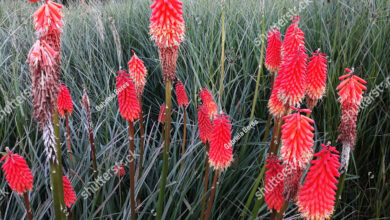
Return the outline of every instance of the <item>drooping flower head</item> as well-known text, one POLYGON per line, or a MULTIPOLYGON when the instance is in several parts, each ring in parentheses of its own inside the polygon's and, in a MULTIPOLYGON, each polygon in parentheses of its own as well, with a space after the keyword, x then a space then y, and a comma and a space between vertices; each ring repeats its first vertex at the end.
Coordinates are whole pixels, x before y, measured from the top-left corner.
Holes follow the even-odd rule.
POLYGON ((63 5, 53 2, 49 0, 45 0, 47 1, 34 13, 33 18, 34 16, 35 27, 38 34, 39 35, 45 35, 49 33, 51 33, 60 34, 62 30, 63 24, 62 20, 63 16, 61 10, 63 7, 63 5))
POLYGON ((176 85, 176 95, 179 108, 181 106, 188 106, 189 102, 188 99, 184 86, 182 82, 177 82, 176 85))
POLYGON ((160 107, 159 115, 158 117, 158 121, 161 123, 165 123, 166 115, 166 106, 164 102, 160 107))
POLYGON ((137 97, 135 88, 134 83, 129 76, 124 70, 119 70, 118 73, 116 80, 116 88, 117 86, 119 109, 121 114, 123 118, 132 122, 139 118, 139 114, 140 110, 139 103, 137 97))
POLYGON ((270 210, 274 209, 279 212, 279 211, 282 206, 284 201, 283 194, 284 181, 283 176, 283 167, 280 163, 281 161, 274 155, 269 155, 267 160, 266 163, 266 168, 268 169, 265 174, 265 201, 268 206, 270 210))
POLYGON ((59 114, 63 117, 64 117, 65 113, 70 114, 72 114, 73 108, 73 104, 71 96, 68 89, 65 85, 61 85, 59 95, 58 93, 57 105, 59 114))
POLYGON ((217 113, 218 109, 217 105, 214 101, 211 95, 208 90, 204 88, 200 92, 200 96, 203 103, 207 108, 207 111, 210 117, 211 118, 215 117, 217 113))
POLYGON ((308 113, 312 111, 305 109, 299 109, 292 107, 291 108, 297 111, 296 113, 289 115, 283 117, 284 123, 281 128, 282 132, 281 140, 282 138, 281 156, 284 162, 284 163, 304 168, 308 163, 312 156, 312 149, 314 141, 314 127, 311 125, 315 123, 313 120, 301 114, 301 112, 308 113))
POLYGON ((232 151, 231 134, 231 122, 228 120, 229 116, 223 114, 217 115, 212 124, 212 129, 210 146, 209 153, 209 161, 210 165, 216 169, 222 170, 230 166, 233 159, 232 151))
POLYGON ((199 133, 199 137, 203 143, 206 143, 211 140, 211 136, 212 128, 211 121, 207 111, 207 108, 204 104, 198 107, 198 123, 199 133))
POLYGON ((185 32, 185 27, 183 17, 182 7, 182 3, 178 0, 151 0, 155 2, 151 5, 152 12, 151 16, 150 33, 152 38, 155 42, 158 47, 161 48, 179 46, 184 38, 185 32))
POLYGON ((301 18, 298 16, 294 17, 291 25, 287 28, 284 40, 283 39, 282 49, 283 57, 288 56, 296 52, 296 50, 300 47, 305 53, 305 46, 304 39, 305 41, 304 32, 298 27, 301 18))
POLYGON ((135 53, 136 52, 132 51, 134 54, 133 56, 128 63, 129 69, 129 74, 132 79, 133 79, 137 93, 138 97, 139 97, 142 95, 144 87, 146 82, 146 78, 147 72, 145 65, 144 67, 144 62, 140 59, 138 57, 135 53))
POLYGON ((265 64, 266 68, 271 72, 276 72, 279 70, 282 58, 281 55, 281 44, 282 46, 281 39, 279 29, 273 29, 268 32, 267 43, 266 55, 265 64))
POLYGON ((299 106, 304 97, 305 93, 305 80, 307 64, 307 56, 303 47, 298 47, 297 50, 289 54, 285 54, 280 71, 277 73, 280 78, 280 85, 278 93, 278 99, 286 105, 291 106, 299 106))
POLYGON ((4 161, 4 164, 2 165, 2 169, 5 175, 5 178, 9 185, 11 189, 15 191, 20 194, 22 194, 28 190, 31 191, 33 187, 33 176, 25 160, 22 156, 13 153, 6 147, 7 154, 2 157, 0 161, 4 161))
POLYGON ((305 219, 329 219, 333 212, 336 192, 338 180, 335 178, 339 176, 338 168, 340 167, 338 151, 333 146, 326 146, 322 144, 323 150, 313 156, 317 156, 317 159, 311 162, 312 165, 307 173, 306 180, 300 190, 297 204, 301 213, 305 219))
POLYGON ((73 205, 77 200, 76 195, 72 186, 70 182, 70 181, 67 176, 63 176, 63 185, 64 197, 65 205, 69 208, 70 208, 72 203, 73 205))
POLYGON ((123 165, 121 164, 119 165, 114 167, 115 171, 115 174, 118 176, 116 177, 121 177, 125 175, 125 170, 123 165))
POLYGON ((327 65, 326 54, 321 53, 318 49, 315 53, 312 53, 312 57, 308 58, 311 60, 308 63, 306 77, 306 84, 305 91, 307 104, 309 109, 313 109, 317 102, 317 101, 321 99, 325 92, 325 88, 327 75, 327 65))
POLYGON ((278 75, 274 83, 269 101, 268 102, 268 108, 273 117, 277 118, 281 118, 286 113, 287 107, 278 99, 277 95, 280 88, 280 84, 281 80, 280 81, 280 76, 278 75))

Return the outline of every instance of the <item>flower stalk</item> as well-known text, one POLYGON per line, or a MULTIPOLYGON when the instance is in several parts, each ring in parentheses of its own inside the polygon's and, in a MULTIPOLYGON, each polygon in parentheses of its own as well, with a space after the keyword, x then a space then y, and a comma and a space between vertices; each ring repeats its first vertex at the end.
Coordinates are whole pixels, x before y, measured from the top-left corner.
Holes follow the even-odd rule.
MULTIPOLYGON (((206 203, 207 199, 206 195, 208 190, 208 183, 209 169, 210 165, 208 160, 206 156, 205 165, 205 174, 203 179, 204 183, 203 195, 202 200, 201 217, 202 218, 203 218, 205 210, 206 203)), ((209 142, 206 142, 206 151, 208 155, 209 151, 210 146, 209 142)))
POLYGON ((32 213, 30 207, 29 199, 28 197, 28 193, 26 192, 23 193, 24 196, 25 206, 27 214, 28 220, 32 220, 33 218, 32 213))
POLYGON ((134 172, 135 168, 134 163, 134 125, 132 121, 128 120, 128 124, 129 128, 128 128, 130 144, 130 194, 131 214, 131 219, 134 220, 136 219, 135 212, 135 192, 134 187, 135 183, 134 178, 135 177, 134 172))
POLYGON ((206 213, 205 220, 208 220, 210 216, 212 207, 213 205, 214 198, 217 186, 217 183, 220 172, 219 170, 216 170, 215 173, 212 185, 210 197, 208 204, 208 207, 206 213))

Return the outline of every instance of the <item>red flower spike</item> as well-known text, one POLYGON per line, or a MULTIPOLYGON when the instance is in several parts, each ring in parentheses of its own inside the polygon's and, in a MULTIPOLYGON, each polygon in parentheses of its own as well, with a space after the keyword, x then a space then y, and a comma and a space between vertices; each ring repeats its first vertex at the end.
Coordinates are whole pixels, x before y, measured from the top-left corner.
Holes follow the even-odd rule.
POLYGON ((281 118, 285 113, 287 109, 285 105, 277 98, 277 96, 280 86, 280 81, 281 81, 279 76, 277 76, 275 81, 274 84, 270 98, 268 104, 268 108, 270 113, 276 118, 281 118))
POLYGON ((360 105, 360 103, 362 99, 363 90, 364 90, 368 89, 362 84, 366 84, 367 82, 356 75, 348 74, 339 78, 344 81, 340 82, 340 83, 336 89, 339 90, 338 95, 340 96, 339 99, 340 103, 342 104, 346 102, 349 103, 354 103, 360 105))
POLYGON ((314 127, 311 125, 315 123, 313 120, 297 112, 298 113, 293 114, 283 117, 284 123, 281 128, 282 128, 282 133, 281 140, 282 138, 281 156, 285 164, 292 165, 298 167, 304 168, 308 163, 312 156, 312 149, 314 141, 314 127))
POLYGON ((284 201, 283 194, 284 179, 279 177, 278 178, 278 174, 283 174, 283 167, 280 163, 281 161, 277 159, 277 157, 273 155, 269 155, 267 160, 266 163, 266 168, 268 169, 265 174, 265 201, 268 206, 270 210, 274 209, 279 212, 279 211, 282 206, 284 201))
POLYGON ((72 186, 67 176, 63 176, 63 185, 64 197, 65 205, 69 208, 70 208, 72 203, 73 205, 77 200, 76 195, 72 186))
POLYGON ((311 162, 312 165, 307 173, 306 180, 299 193, 297 204, 300 212, 301 212, 305 219, 329 219, 333 212, 336 192, 338 180, 335 178, 339 176, 338 168, 340 167, 338 151, 333 146, 326 146, 322 144, 323 150, 313 156, 317 156, 317 159, 311 162))
POLYGON ((63 5, 53 2, 49 0, 44 4, 34 13, 33 18, 34 16, 35 27, 38 34, 39 36, 44 35, 50 33, 60 34, 63 26, 62 18, 63 16, 61 10, 63 7, 63 5))
POLYGON ((279 70, 282 58, 281 55, 281 39, 279 29, 273 29, 268 32, 266 54, 265 65, 268 70, 272 72, 276 72, 279 70))
POLYGON ((184 86, 182 82, 177 82, 175 87, 176 89, 176 95, 179 108, 181 106, 188 106, 189 102, 188 99, 184 86))
POLYGON ((299 21, 300 21, 300 17, 298 15, 297 17, 293 17, 293 20, 291 25, 287 28, 285 37, 282 46, 282 52, 284 57, 288 57, 290 55, 295 53, 299 47, 305 52, 305 46, 304 39, 305 39, 303 31, 298 27, 299 21))
POLYGON ((114 171, 117 176, 117 177, 121 177, 125 175, 125 170, 123 165, 121 164, 119 165, 114 167, 114 171))
POLYGON ((139 103, 137 97, 135 88, 134 83, 129 76, 124 70, 119 70, 116 79, 116 88, 118 100, 119 108, 121 114, 123 118, 132 122, 139 118, 139 114, 140 110, 139 103))
POLYGON ((208 113, 210 117, 211 118, 215 117, 217 113, 218 108, 211 95, 208 90, 204 88, 200 92, 200 96, 203 103, 207 108, 208 113))
POLYGON ((61 116, 64 117, 66 111, 68 114, 72 114, 73 109, 73 105, 71 96, 68 89, 65 85, 61 85, 60 90, 57 101, 58 111, 61 116))
POLYGON ((14 154, 10 151, 0 159, 0 161, 5 161, 3 165, 2 164, 2 169, 5 174, 5 178, 9 185, 11 189, 15 191, 20 194, 22 194, 28 190, 31 191, 33 187, 33 176, 24 158, 18 154, 14 154))
POLYGON ((160 113, 159 111, 158 121, 161 123, 165 123, 166 115, 166 105, 164 104, 163 103, 160 107, 160 113))
POLYGON ((231 136, 231 123, 228 119, 229 116, 223 115, 217 115, 215 119, 213 120, 211 137, 209 153, 209 161, 210 165, 216 169, 222 170, 230 166, 233 159, 232 151, 231 136))
POLYGON ((310 60, 307 67, 306 80, 306 86, 305 90, 307 103, 309 109, 313 109, 317 102, 317 101, 321 99, 325 92, 325 88, 327 75, 327 61, 325 57, 327 55, 320 53, 318 49, 317 52, 312 54, 313 56, 309 58, 310 60))
POLYGON ((291 106, 298 106, 301 102, 304 97, 305 93, 305 79, 307 64, 307 56, 305 52, 304 48, 298 48, 297 51, 291 54, 286 54, 284 58, 283 57, 283 62, 280 71, 278 72, 280 79, 280 87, 278 93, 278 97, 280 101, 286 105, 291 106))
POLYGON ((182 3, 178 0, 153 0, 154 2, 151 7, 152 11, 151 17, 150 32, 152 38, 156 44, 159 48, 163 48, 177 46, 183 41, 185 33, 185 27, 183 17, 182 7, 182 3))
POLYGON ((129 69, 129 74, 132 79, 133 79, 137 93, 138 97, 139 97, 142 95, 144 87, 146 82, 146 78, 147 72, 145 65, 144 67, 144 62, 140 59, 138 57, 134 52, 135 51, 131 51, 135 54, 133 56, 128 63, 129 69))
POLYGON ((199 136, 202 142, 205 143, 208 141, 210 141, 212 129, 211 121, 207 111, 207 107, 204 105, 202 105, 198 107, 198 120, 199 136))

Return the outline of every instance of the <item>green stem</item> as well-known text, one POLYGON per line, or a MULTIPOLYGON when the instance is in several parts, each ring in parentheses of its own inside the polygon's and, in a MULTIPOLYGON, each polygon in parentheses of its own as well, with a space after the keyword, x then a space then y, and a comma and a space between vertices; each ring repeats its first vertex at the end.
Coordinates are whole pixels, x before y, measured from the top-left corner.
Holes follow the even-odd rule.
POLYGON ((60 136, 59 121, 58 112, 54 110, 53 117, 53 124, 54 132, 56 139, 56 162, 50 159, 51 179, 52 186, 53 199, 55 214, 55 220, 65 220, 66 218, 64 209, 66 210, 64 199, 63 184, 62 177, 63 179, 62 168, 62 158, 60 142, 60 136))
MULTIPOLYGON (((266 128, 264 133, 263 142, 266 142, 268 137, 269 130, 272 118, 272 114, 269 113, 267 120, 266 128)), ((273 88, 275 77, 275 72, 271 72, 271 93, 273 88)))
POLYGON ((66 125, 67 144, 68 150, 69 161, 71 169, 74 169, 73 166, 72 152, 71 143, 70 130, 69 121, 69 117, 68 117, 69 115, 67 111, 66 111, 65 115, 66 125))
POLYGON ((338 206, 340 199, 344 186, 344 184, 346 176, 346 171, 344 171, 341 175, 339 181, 336 194, 336 199, 334 209, 336 210, 338 206))
POLYGON ((221 70, 220 87, 219 91, 220 95, 220 103, 222 104, 223 89, 224 73, 224 68, 225 50, 225 13, 225 6, 223 2, 222 9, 221 21, 222 31, 222 40, 221 44, 222 48, 221 53, 221 70))
POLYGON ((184 160, 183 159, 185 151, 186 143, 186 125, 187 127, 186 120, 186 108, 187 107, 183 106, 184 115, 182 116, 184 117, 183 122, 184 126, 183 133, 182 150, 181 157, 181 164, 180 169, 182 169, 184 160))
POLYGON ((210 198, 209 200, 208 207, 206 213, 205 220, 208 220, 210 216, 212 207, 213 205, 214 198, 217 186, 217 182, 219 175, 220 171, 216 169, 215 174, 211 190, 210 198))
MULTIPOLYGON (((254 95, 252 107, 249 121, 252 121, 253 119, 259 91, 260 80, 262 73, 263 67, 262 69, 264 57, 264 47, 265 43, 262 43, 261 48, 259 64, 257 77, 256 82, 255 93, 254 95)), ((249 130, 246 134, 243 147, 242 147, 239 158, 243 158, 244 155, 247 147, 247 143, 249 136, 250 131, 249 130)), ((265 17, 263 12, 262 19, 262 35, 261 35, 263 38, 265 31, 265 17)))
POLYGON ((203 219, 204 215, 205 208, 206 204, 207 197, 206 196, 208 188, 208 183, 209 169, 209 165, 208 156, 210 146, 209 142, 206 142, 206 152, 207 152, 205 160, 205 175, 203 179, 204 181, 204 185, 203 194, 202 203, 201 214, 200 218, 203 219))
POLYGON ((158 201, 158 205, 156 218, 157 220, 161 220, 162 218, 164 201, 166 186, 166 181, 168 170, 168 158, 169 154, 170 138, 171 116, 171 108, 172 104, 171 99, 171 81, 167 81, 165 86, 166 92, 166 104, 167 108, 166 110, 165 131, 165 137, 163 155, 163 163, 161 179, 161 183, 158 201))
POLYGON ((130 144, 130 196, 131 216, 131 220, 135 220, 136 219, 135 212, 135 192, 134 187, 135 183, 134 178, 135 175, 134 174, 135 167, 134 166, 134 127, 133 122, 129 121, 128 120, 129 129, 128 127, 130 142, 129 140, 130 144))

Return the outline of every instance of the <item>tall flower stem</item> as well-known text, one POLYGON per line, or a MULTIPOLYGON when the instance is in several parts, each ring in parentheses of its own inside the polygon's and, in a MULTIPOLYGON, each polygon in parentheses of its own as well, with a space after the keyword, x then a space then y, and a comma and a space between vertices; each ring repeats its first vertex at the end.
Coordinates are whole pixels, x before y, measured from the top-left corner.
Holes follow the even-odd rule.
POLYGON ((212 186, 210 197, 207 210, 206 213, 205 220, 208 220, 210 216, 213 203, 216 190, 217 184, 218 179, 220 171, 216 169, 213 181, 212 186))
POLYGON ((71 139, 70 134, 69 117, 69 113, 67 112, 65 113, 66 127, 67 143, 69 159, 69 161, 71 169, 73 169, 73 160, 72 156, 71 139))
POLYGON ((89 136, 91 147, 91 155, 93 166, 93 172, 95 180, 97 178, 98 178, 97 162, 96 159, 96 152, 94 140, 93 131, 91 125, 89 125, 88 128, 89 136))
POLYGON ((57 111, 53 111, 53 124, 54 134, 56 138, 56 162, 50 159, 51 181, 52 187, 53 199, 55 214, 55 220, 65 220, 66 218, 63 208, 65 208, 63 185, 62 163, 62 159, 60 141, 59 117, 57 111))
POLYGON ((288 207, 288 202, 286 201, 284 201, 282 206, 276 217, 277 220, 282 220, 284 216, 284 214, 288 207))
POLYGON ((171 105, 172 107, 171 96, 172 83, 171 81, 167 81, 165 86, 166 92, 166 99, 165 101, 167 110, 166 108, 165 132, 165 137, 163 155, 163 165, 161 179, 161 183, 158 201, 158 205, 156 219, 158 220, 162 219, 163 206, 164 202, 166 185, 166 181, 168 170, 168 160, 169 154, 170 138, 171 116, 171 105))
POLYGON ((28 220, 32 220, 33 218, 32 213, 30 208, 29 197, 28 199, 28 194, 29 193, 25 192, 24 192, 23 196, 24 194, 25 206, 28 218, 28 220))
POLYGON ((128 124, 129 128, 128 129, 130 141, 130 196, 131 216, 131 220, 135 220, 136 219, 135 212, 135 192, 134 187, 135 183, 134 178, 134 172, 135 168, 134 163, 134 126, 133 122, 129 121, 128 120, 128 124))
POLYGON ((219 90, 220 96, 220 104, 222 104, 223 89, 224 73, 224 69, 225 51, 225 40, 226 36, 225 31, 225 0, 222 0, 222 12, 221 19, 222 33, 222 37, 221 48, 222 46, 221 55, 221 71, 220 86, 219 90))
POLYGON ((186 114, 186 108, 187 107, 183 106, 183 118, 184 116, 183 123, 183 127, 184 125, 183 132, 183 138, 182 145, 181 160, 182 158, 180 169, 183 167, 183 161, 184 163, 183 159, 185 151, 186 143, 186 132, 187 128, 186 130, 187 125, 186 120, 187 115, 186 114))
MULTIPOLYGON (((254 96, 252 104, 252 107, 249 121, 251 121, 253 120, 256 107, 257 100, 259 91, 260 81, 263 69, 264 51, 265 44, 264 41, 265 40, 263 36, 265 36, 265 17, 263 12, 262 19, 262 35, 261 33, 263 43, 261 44, 260 57, 258 69, 257 79, 256 80, 256 84, 254 96)), ((250 131, 249 130, 246 134, 244 141, 244 144, 241 150, 239 157, 242 158, 245 154, 250 131)))
MULTIPOLYGON (((209 168, 209 162, 206 154, 205 165, 205 175, 203 179, 204 183, 203 195, 202 202, 201 214, 200 218, 203 219, 204 215, 205 208, 206 204, 207 197, 206 196, 208 188, 208 184, 209 168)), ((210 146, 209 142, 206 142, 206 151, 208 155, 209 151, 210 146)))
POLYGON ((141 135, 140 142, 140 154, 138 166, 139 168, 139 172, 138 179, 141 178, 142 174, 143 154, 144 156, 144 140, 145 142, 144 125, 143 115, 142 106, 142 97, 140 94, 139 98, 140 114, 140 137, 141 135))

